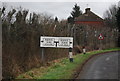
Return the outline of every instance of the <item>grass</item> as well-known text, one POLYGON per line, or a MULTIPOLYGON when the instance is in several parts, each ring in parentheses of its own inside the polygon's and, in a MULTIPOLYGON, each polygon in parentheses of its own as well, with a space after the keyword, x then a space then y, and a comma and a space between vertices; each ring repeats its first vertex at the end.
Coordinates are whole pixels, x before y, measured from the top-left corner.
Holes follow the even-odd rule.
POLYGON ((85 55, 81 53, 82 54, 78 54, 74 56, 74 62, 72 63, 70 63, 68 58, 64 58, 56 60, 54 61, 56 62, 52 62, 50 66, 46 66, 38 68, 35 68, 23 74, 19 75, 16 79, 25 79, 23 78, 28 79, 70 79, 75 71, 77 67, 81 66, 83 62, 84 63, 90 56, 100 53, 112 51, 116 51, 120 50, 120 48, 109 48, 111 49, 102 50, 87 52, 85 55))

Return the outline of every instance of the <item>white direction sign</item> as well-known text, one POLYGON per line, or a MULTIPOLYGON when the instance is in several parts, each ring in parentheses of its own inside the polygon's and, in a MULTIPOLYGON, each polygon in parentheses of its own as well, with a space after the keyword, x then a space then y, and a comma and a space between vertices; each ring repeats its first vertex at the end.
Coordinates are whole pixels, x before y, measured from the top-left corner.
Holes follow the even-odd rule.
POLYGON ((51 47, 64 48, 73 48, 73 37, 51 37, 45 36, 41 36, 40 39, 40 47, 51 47))

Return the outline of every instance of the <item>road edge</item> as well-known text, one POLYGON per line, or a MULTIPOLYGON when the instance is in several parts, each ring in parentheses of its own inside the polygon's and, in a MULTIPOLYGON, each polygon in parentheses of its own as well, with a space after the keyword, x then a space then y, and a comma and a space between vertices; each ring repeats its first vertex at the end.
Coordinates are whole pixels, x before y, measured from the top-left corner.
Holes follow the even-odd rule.
POLYGON ((114 52, 118 52, 120 50, 116 51, 109 51, 101 53, 99 53, 92 55, 79 66, 76 68, 75 72, 74 72, 72 77, 73 81, 77 78, 85 65, 89 60, 96 56, 103 54, 114 52))

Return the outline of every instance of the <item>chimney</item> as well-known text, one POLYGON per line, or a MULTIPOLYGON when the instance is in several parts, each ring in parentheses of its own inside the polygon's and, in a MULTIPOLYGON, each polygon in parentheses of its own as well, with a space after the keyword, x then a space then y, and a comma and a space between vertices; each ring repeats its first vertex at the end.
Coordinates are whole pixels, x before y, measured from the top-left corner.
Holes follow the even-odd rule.
POLYGON ((85 11, 85 13, 88 13, 90 10, 90 8, 86 8, 85 11))

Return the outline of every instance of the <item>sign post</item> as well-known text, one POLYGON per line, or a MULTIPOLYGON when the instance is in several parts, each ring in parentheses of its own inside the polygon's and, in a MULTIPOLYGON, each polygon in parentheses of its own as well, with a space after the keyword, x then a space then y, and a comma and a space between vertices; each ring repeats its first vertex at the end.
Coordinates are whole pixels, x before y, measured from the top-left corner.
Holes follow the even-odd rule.
MULTIPOLYGON (((45 36, 41 36, 40 39, 40 46, 42 49, 42 62, 44 62, 44 48, 48 47, 57 48, 67 48, 72 49, 73 47, 73 37, 53 37, 45 36)), ((71 52, 71 51, 70 50, 70 52, 71 52)))
POLYGON ((100 33, 100 36, 99 34, 98 38, 100 41, 100 48, 99 48, 101 51, 102 47, 102 40, 104 40, 104 36, 100 33))
POLYGON ((42 48, 42 58, 41 59, 44 64, 44 48, 42 48))

